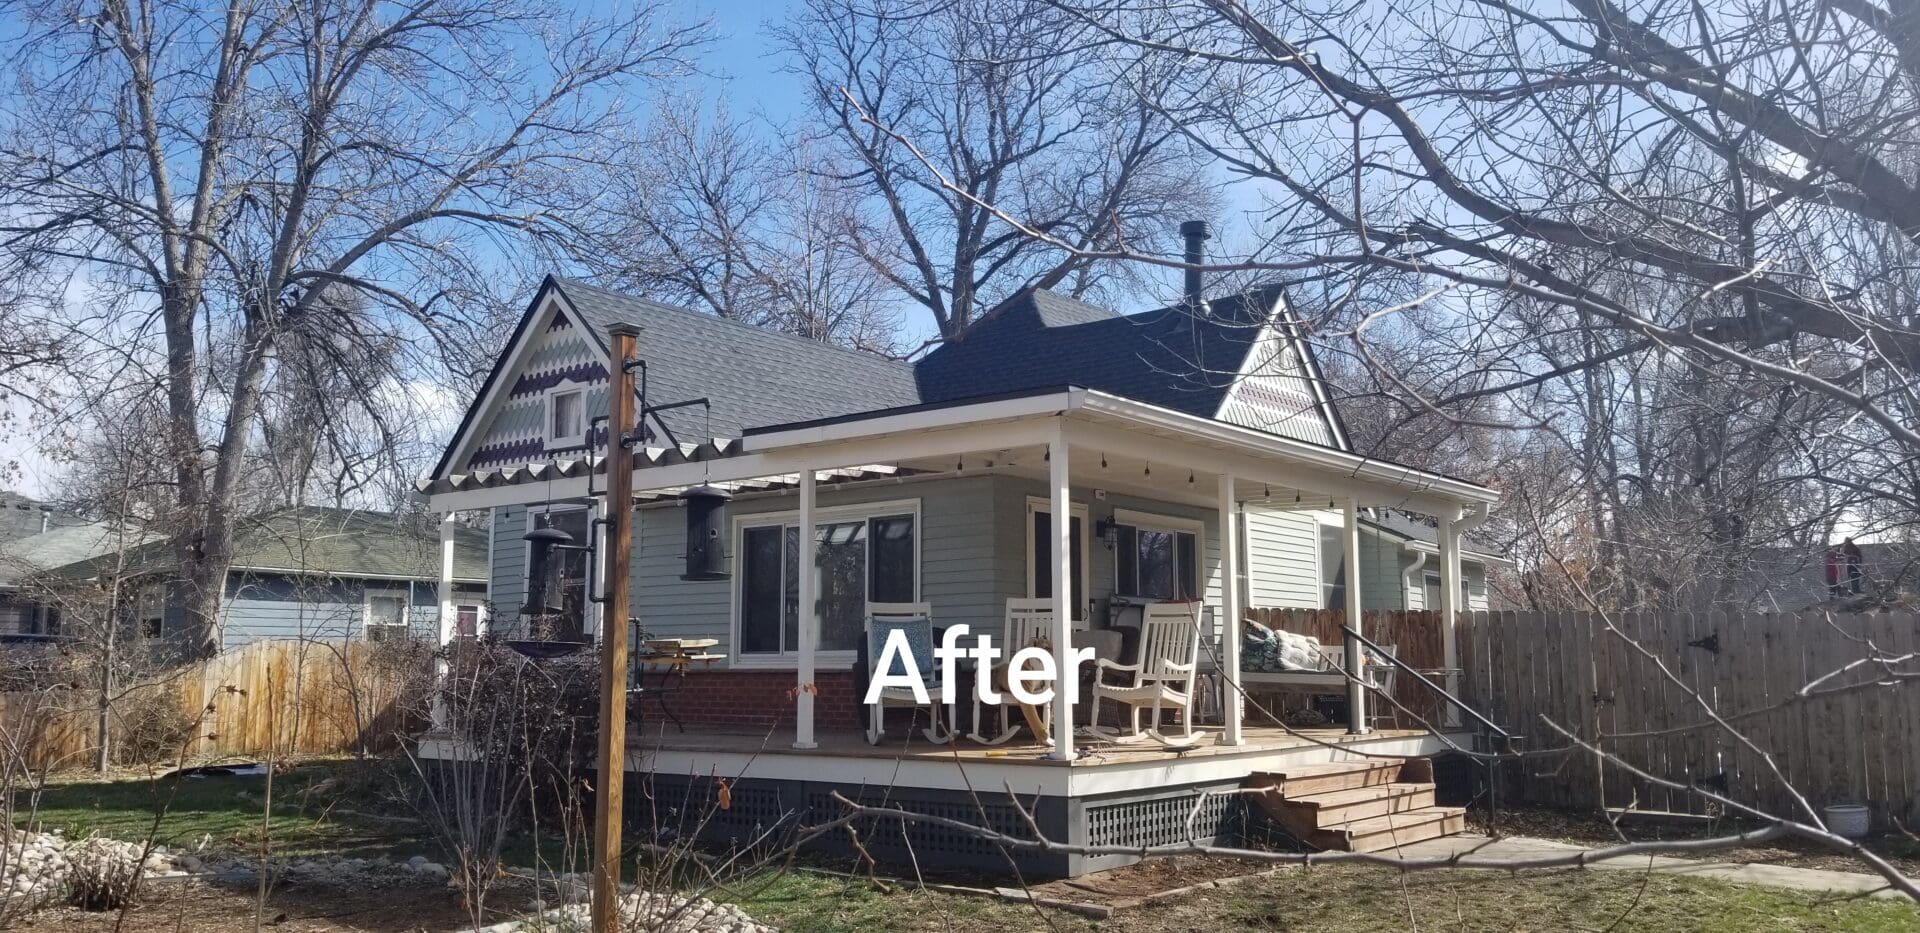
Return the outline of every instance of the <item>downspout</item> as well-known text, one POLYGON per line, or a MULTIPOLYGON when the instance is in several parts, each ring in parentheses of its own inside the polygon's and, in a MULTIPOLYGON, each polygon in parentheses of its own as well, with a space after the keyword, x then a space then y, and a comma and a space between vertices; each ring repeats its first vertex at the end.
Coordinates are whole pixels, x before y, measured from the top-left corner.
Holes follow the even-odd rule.
MULTIPOLYGON (((1420 573, 1428 557, 1428 553, 1424 551, 1414 551, 1409 548, 1405 552, 1414 555, 1414 560, 1402 570, 1403 586, 1402 596, 1403 608, 1407 608, 1411 600, 1411 595, 1414 591, 1416 575, 1420 573)), ((1432 611, 1434 607, 1424 607, 1428 611, 1432 611)), ((1424 580, 1421 587, 1424 589, 1424 580)))
POLYGON ((1463 537, 1482 526, 1490 517, 1491 503, 1477 502, 1464 508, 1460 519, 1454 523, 1454 530, 1463 537))

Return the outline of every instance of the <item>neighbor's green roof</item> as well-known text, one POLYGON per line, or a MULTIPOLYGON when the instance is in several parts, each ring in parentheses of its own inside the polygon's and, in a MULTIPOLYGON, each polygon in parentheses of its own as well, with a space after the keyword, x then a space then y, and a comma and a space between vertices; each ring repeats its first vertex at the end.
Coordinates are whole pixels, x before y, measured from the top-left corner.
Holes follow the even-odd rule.
MULTIPOLYGON (((439 542, 437 528, 423 519, 386 512, 318 507, 295 507, 243 518, 236 529, 231 569, 339 576, 436 580, 439 575, 439 542)), ((487 578, 487 533, 462 526, 455 531, 454 579, 466 582, 484 582, 487 578)), ((145 535, 144 543, 126 554, 126 573, 166 573, 175 564, 171 542, 156 535, 145 535)), ((65 574, 95 571, 113 553, 112 546, 75 553, 70 560, 39 564, 38 570, 58 570, 65 574)), ((14 543, 14 550, 32 548, 35 540, 61 533, 55 531, 14 543)), ((101 534, 91 536, 97 544, 101 534)))

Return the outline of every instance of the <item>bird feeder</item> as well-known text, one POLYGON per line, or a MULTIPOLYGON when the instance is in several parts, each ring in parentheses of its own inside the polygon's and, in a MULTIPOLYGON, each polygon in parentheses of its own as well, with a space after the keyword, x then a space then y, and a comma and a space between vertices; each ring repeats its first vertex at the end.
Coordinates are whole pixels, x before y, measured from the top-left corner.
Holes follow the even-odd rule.
POLYGON ((688 488, 679 495, 684 506, 686 526, 685 567, 680 579, 688 581, 715 581, 729 579, 725 555, 725 537, 723 531, 725 508, 732 497, 726 490, 709 484, 702 484, 688 488))

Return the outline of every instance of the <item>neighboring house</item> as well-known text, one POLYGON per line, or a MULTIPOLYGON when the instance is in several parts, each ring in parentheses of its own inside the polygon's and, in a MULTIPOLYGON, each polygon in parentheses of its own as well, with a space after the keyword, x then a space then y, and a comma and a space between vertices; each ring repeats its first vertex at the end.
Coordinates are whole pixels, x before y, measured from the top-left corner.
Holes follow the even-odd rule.
MULTIPOLYGON (((1466 538, 1498 498, 1490 487, 1356 453, 1308 344, 1275 288, 1212 299, 1200 314, 1197 282, 1184 305, 1126 316, 1042 290, 1023 292, 917 362, 886 359, 551 277, 538 290, 423 490, 450 535, 455 512, 491 512, 490 586, 498 631, 524 632, 514 610, 527 600, 530 527, 558 527, 576 543, 594 542, 602 515, 611 331, 637 329, 646 411, 635 448, 632 557, 628 568, 597 568, 584 552, 564 552, 551 603, 588 634, 601 628, 591 595, 608 572, 629 574, 633 617, 648 636, 714 639, 720 660, 653 698, 674 706, 688 733, 661 732, 648 703, 636 707, 654 781, 671 794, 693 774, 724 774, 741 788, 720 832, 791 820, 788 800, 831 809, 830 790, 854 795, 882 787, 892 800, 969 820, 980 808, 968 787, 1018 787, 1034 796, 1041 826, 1062 842, 1120 847, 1177 843, 1191 826, 1205 838, 1242 812, 1231 796, 1195 798, 1293 762, 1328 761, 1342 742, 1385 756, 1433 754, 1445 747, 1431 735, 1340 732, 1314 742, 1245 719, 1240 703, 1219 703, 1237 677, 1239 641, 1222 622, 1250 607, 1324 607, 1359 597, 1360 609, 1485 605, 1485 568, 1503 559, 1466 538), (1077 756, 1073 730, 1058 730, 1053 744, 960 763, 918 746, 871 749, 860 739, 855 670, 870 604, 926 602, 938 624, 998 635, 1014 598, 1045 598, 1068 637, 1047 640, 1058 659, 1081 641, 1109 651, 1147 602, 1198 602, 1203 624, 1199 670, 1209 679, 1216 747, 1201 756, 1077 756), (731 493, 718 524, 698 531, 722 547, 718 562, 698 563, 680 493, 701 484, 731 493), (1347 516, 1358 525, 1359 590, 1347 585, 1347 516)), ((1024 852, 1017 859, 1041 872, 1077 873, 1125 859, 1024 852)), ((1007 852, 945 838, 922 851, 1004 870, 1007 852)), ((1053 703, 1057 723, 1090 674, 1081 670, 1053 703)), ((1010 833, 1031 831, 1001 804, 989 821, 1010 833)), ((1452 659, 1454 626, 1437 622, 1452 659)), ((426 754, 458 754, 427 742, 426 754)))
POLYGON ((87 567, 115 552, 137 548, 151 541, 151 536, 134 528, 120 528, 107 522, 71 524, 0 542, 0 639, 24 640, 50 637, 60 634, 62 607, 49 588, 61 586, 55 580, 70 581, 67 568, 87 567))
MULTIPOLYGON (((391 513, 299 506, 242 519, 235 532, 233 562, 225 578, 218 619, 222 644, 229 648, 264 639, 434 637, 441 609, 441 542, 437 534, 412 527, 405 518, 391 513)), ((119 576, 129 592, 125 611, 130 624, 145 637, 175 637, 187 629, 184 586, 174 573, 170 541, 134 531, 122 538, 104 524, 54 530, 9 544, 5 552, 31 558, 30 573, 70 584, 119 576)), ((454 530, 450 601, 456 614, 455 631, 470 634, 481 629, 486 611, 486 531, 464 528, 454 530)), ((35 613, 35 633, 59 634, 58 611, 43 594, 35 613)), ((21 595, 32 599, 31 580, 17 576, 11 581, 21 595)))
POLYGON ((41 533, 55 528, 84 523, 79 518, 51 504, 12 492, 0 490, 0 545, 19 538, 41 533))

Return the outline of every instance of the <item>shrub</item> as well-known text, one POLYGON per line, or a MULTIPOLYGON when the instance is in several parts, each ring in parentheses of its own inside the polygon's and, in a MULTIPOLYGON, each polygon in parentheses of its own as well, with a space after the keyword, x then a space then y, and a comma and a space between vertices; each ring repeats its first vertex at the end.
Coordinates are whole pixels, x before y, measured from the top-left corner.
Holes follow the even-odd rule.
POLYGON ((115 757, 122 764, 142 764, 170 762, 176 759, 197 725, 197 720, 163 695, 132 697, 119 705, 114 746, 115 757))
POLYGON ((98 911, 117 910, 131 903, 138 889, 142 865, 142 851, 139 846, 94 836, 76 843, 67 850, 69 901, 82 909, 98 911))

